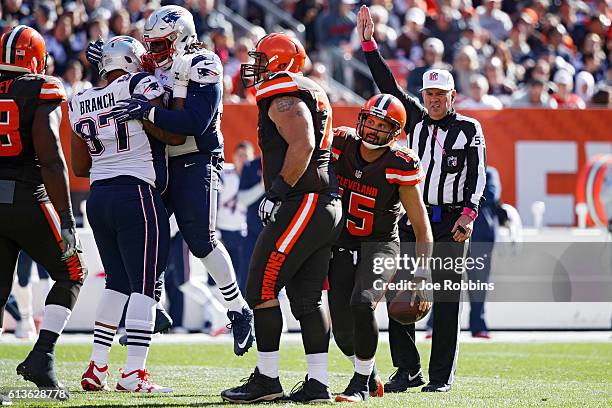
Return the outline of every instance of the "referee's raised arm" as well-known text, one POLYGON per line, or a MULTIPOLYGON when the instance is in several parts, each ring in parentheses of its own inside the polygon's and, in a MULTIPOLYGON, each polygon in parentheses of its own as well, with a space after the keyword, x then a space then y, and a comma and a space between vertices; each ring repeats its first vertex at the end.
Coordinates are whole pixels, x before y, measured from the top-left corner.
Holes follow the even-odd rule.
POLYGON ((411 96, 401 88, 395 79, 391 70, 380 54, 373 36, 374 32, 374 26, 368 6, 362 5, 358 13, 357 28, 359 37, 362 42, 362 46, 366 59, 374 80, 381 92, 391 94, 400 100, 407 112, 408 118, 404 129, 407 135, 411 135, 413 129, 416 123, 420 122, 426 111, 417 99, 411 96))

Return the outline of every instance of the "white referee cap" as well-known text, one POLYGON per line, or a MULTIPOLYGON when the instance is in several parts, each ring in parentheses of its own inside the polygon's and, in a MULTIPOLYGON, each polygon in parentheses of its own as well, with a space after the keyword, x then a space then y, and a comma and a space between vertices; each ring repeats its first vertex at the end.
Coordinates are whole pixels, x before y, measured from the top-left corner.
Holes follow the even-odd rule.
POLYGON ((449 91, 455 89, 454 80, 452 74, 448 70, 440 69, 434 69, 426 71, 423 75, 423 86, 421 89, 421 91, 434 88, 449 91))

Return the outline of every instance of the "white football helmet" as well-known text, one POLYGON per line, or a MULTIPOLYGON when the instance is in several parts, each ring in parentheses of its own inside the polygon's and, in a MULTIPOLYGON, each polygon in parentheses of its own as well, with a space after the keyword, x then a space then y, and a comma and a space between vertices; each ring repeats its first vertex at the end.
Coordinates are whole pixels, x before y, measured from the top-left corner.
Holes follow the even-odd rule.
POLYGON ((142 63, 142 59, 146 52, 142 44, 132 37, 126 36, 117 36, 105 44, 102 49, 102 59, 100 63, 100 76, 105 79, 109 72, 115 70, 122 70, 131 73, 143 71, 142 63))
POLYGON ((144 26, 143 43, 156 67, 163 68, 169 67, 176 56, 183 54, 188 46, 197 40, 197 36, 194 22, 192 14, 183 7, 172 5, 162 7, 150 15, 144 26))

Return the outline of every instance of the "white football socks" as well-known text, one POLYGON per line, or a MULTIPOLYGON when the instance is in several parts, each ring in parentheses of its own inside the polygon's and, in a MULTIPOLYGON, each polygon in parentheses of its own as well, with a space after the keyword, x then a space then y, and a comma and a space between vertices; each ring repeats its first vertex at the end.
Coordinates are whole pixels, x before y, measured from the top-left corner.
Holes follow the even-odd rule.
POLYGON ((306 357, 308 376, 309 379, 314 379, 325 385, 328 385, 328 353, 317 353, 315 354, 307 354, 306 357))
POLYGON ((364 375, 369 377, 373 370, 374 364, 375 364, 375 360, 374 358, 366 360, 361 360, 357 357, 355 360, 355 372, 359 374, 364 375))
POLYGON ((146 360, 153 331, 155 319, 156 302, 153 298, 137 293, 131 293, 129 300, 125 319, 127 338, 127 359, 124 373, 126 374, 136 370, 144 369, 146 365, 146 360))
POLYGON ((215 248, 205 258, 199 258, 223 294, 224 302, 225 307, 232 311, 241 312, 246 303, 241 294, 237 286, 235 273, 230 256, 223 244, 220 241, 215 248))
POLYGON ((278 359, 279 351, 267 352, 262 352, 258 351, 258 361, 257 366, 260 373, 268 377, 273 378, 278 378, 278 359))
POLYGON ((117 328, 122 316, 125 305, 129 298, 127 295, 110 289, 104 289, 100 300, 97 307, 94 328, 94 339, 92 352, 90 360, 93 360, 98 367, 107 366, 109 354, 117 328))
POLYGON ((47 330, 58 334, 59 335, 62 333, 69 319, 71 314, 71 310, 63 306, 55 304, 49 304, 44 307, 42 324, 40 326, 40 330, 47 330))

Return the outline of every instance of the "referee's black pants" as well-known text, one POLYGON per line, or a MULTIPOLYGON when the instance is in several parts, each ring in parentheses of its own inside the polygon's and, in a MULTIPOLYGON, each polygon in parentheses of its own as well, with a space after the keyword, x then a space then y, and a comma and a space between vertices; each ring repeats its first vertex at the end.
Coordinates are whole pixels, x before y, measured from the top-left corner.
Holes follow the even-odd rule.
MULTIPOLYGON (((433 327, 432 347, 429 365, 429 383, 452 384, 454 377, 458 356, 458 339, 460 328, 460 298, 461 292, 457 290, 434 292, 433 327)), ((395 367, 408 369, 412 375, 421 369, 419 353, 415 344, 415 324, 403 325, 389 318, 389 338, 392 360, 395 367)), ((466 242, 460 243, 453 240, 451 231, 456 221, 461 214, 461 210, 442 211, 440 221, 434 221, 430 214, 430 220, 435 243, 433 256, 439 258, 451 258, 465 257, 470 243, 466 242)), ((449 271, 432 269, 432 279, 434 283, 440 283, 443 287, 445 279, 456 283, 460 283, 462 275, 449 271)), ((406 229, 400 229, 400 239, 402 243, 402 249, 412 247, 404 243, 415 243, 415 237, 412 227, 406 229)), ((414 255, 413 249, 408 255, 414 255)))

